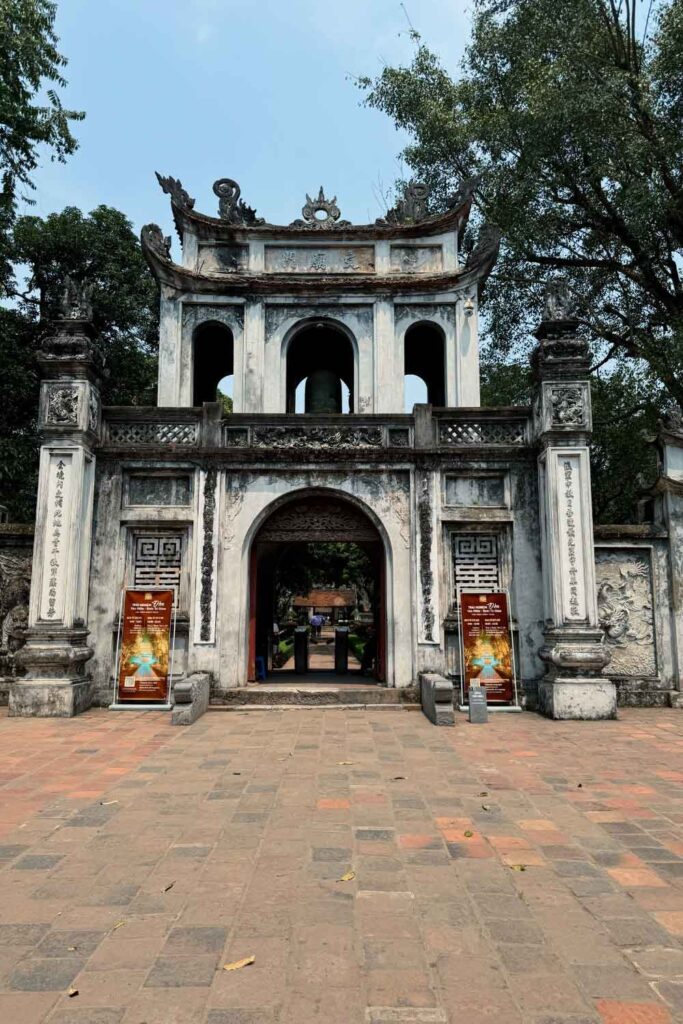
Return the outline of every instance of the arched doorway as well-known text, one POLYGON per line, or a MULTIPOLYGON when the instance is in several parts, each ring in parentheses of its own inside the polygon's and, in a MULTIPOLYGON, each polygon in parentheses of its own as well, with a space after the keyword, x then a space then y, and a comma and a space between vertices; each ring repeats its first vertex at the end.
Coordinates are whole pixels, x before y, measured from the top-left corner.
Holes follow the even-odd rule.
POLYGON ((290 340, 286 352, 286 413, 302 412, 311 414, 322 413, 336 414, 354 411, 354 347, 346 333, 336 325, 327 321, 314 321, 301 326, 290 340))
MULTIPOLYGON (((277 672, 294 672, 294 660, 273 666, 273 652, 286 644, 295 627, 310 622, 310 611, 324 612, 326 634, 331 638, 339 608, 343 607, 342 618, 350 630, 351 662, 359 671, 372 651, 371 678, 378 682, 386 680, 386 559, 384 542, 377 527, 368 514, 347 497, 335 494, 307 492, 278 503, 258 531, 251 546, 249 601, 249 680, 257 679, 257 663, 277 672), (336 602, 330 598, 330 588, 314 584, 330 582, 310 577, 302 586, 302 573, 291 570, 302 567, 312 550, 316 549, 317 565, 349 566, 345 587, 337 589, 336 594, 346 593, 344 600, 336 602), (274 647, 273 626, 277 622, 281 632, 274 647), (288 605, 292 613, 289 621, 279 622, 288 605), (283 578, 289 587, 283 604, 283 578), (354 590, 355 600, 349 600, 347 594, 354 590), (308 589, 308 594, 297 594, 301 589, 308 589)), ((329 668, 320 665, 315 672, 335 672, 331 662, 329 668)))

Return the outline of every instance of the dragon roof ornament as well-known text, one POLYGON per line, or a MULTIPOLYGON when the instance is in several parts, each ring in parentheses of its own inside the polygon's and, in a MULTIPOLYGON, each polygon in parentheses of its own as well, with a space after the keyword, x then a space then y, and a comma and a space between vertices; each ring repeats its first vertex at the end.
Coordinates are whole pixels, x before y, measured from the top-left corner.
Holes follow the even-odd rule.
POLYGON ((195 203, 194 198, 190 197, 188 193, 183 187, 179 179, 176 179, 171 176, 162 176, 158 172, 154 172, 164 193, 170 195, 173 203, 182 209, 187 210, 193 210, 195 203))
POLYGON ((265 219, 256 217, 256 210, 248 205, 240 198, 241 192, 240 186, 234 179, 224 178, 217 180, 213 185, 213 192, 219 199, 219 215, 220 219, 232 225, 239 226, 261 226, 265 224, 265 219))

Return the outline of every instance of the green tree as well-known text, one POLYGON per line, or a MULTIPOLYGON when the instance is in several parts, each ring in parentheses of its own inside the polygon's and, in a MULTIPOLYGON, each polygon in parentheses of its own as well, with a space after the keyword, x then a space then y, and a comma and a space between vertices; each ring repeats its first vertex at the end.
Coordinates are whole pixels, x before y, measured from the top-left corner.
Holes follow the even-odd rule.
POLYGON ((0 293, 11 285, 13 257, 9 234, 15 215, 19 188, 24 188, 23 198, 27 199, 33 186, 32 179, 41 152, 47 151, 52 159, 63 161, 78 148, 71 131, 71 122, 81 120, 84 113, 63 108, 58 91, 67 85, 61 71, 67 62, 58 49, 58 40, 54 31, 56 4, 50 0, 0 0, 0 293))
POLYGON ((26 288, 18 294, 18 307, 0 310, 0 363, 5 371, 0 380, 0 501, 9 506, 13 518, 30 519, 34 503, 37 442, 36 427, 39 381, 35 358, 44 325, 40 320, 53 314, 66 274, 92 285, 93 318, 104 363, 102 394, 104 404, 153 404, 155 399, 158 329, 158 287, 147 269, 138 239, 125 215, 114 209, 102 205, 86 216, 73 206, 44 218, 29 216, 17 218, 10 246, 15 260, 27 269, 26 288))
MULTIPOLYGON (((534 326, 540 321, 544 283, 556 276, 570 276, 582 330, 594 345, 601 380, 597 400, 621 397, 619 415, 629 422, 628 399, 635 419, 672 400, 683 403, 683 289, 680 278, 683 243, 683 132, 683 0, 663 0, 651 15, 640 16, 636 0, 567 0, 560 10, 555 0, 474 0, 473 32, 458 79, 454 79, 417 35, 411 65, 385 68, 375 80, 361 79, 367 103, 388 113, 412 138, 403 156, 414 173, 432 186, 435 210, 447 206, 460 179, 479 177, 473 227, 483 220, 498 224, 504 233, 499 262, 487 286, 487 339, 483 363, 489 375, 484 387, 490 398, 509 391, 515 374, 508 366, 525 362, 534 326), (626 379, 639 386, 619 397, 619 388, 626 379)), ((631 443, 627 478, 634 480, 643 449, 631 443)), ((596 437, 606 458, 596 463, 597 472, 616 461, 609 456, 609 436, 596 437)))

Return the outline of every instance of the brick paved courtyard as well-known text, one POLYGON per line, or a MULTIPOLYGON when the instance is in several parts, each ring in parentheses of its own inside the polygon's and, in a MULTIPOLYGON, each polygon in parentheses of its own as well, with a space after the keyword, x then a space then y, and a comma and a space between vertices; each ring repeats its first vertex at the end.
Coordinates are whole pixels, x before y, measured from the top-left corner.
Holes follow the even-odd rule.
POLYGON ((172 729, 163 714, 90 712, 75 720, 0 720, 0 854, 2 885, 0 920, 0 1021, 4 1024, 280 1024, 387 1022, 534 1024, 663 1024, 683 1019, 683 717, 676 711, 623 711, 619 723, 555 723, 530 715, 495 715, 489 725, 436 729, 418 712, 313 709, 209 714, 190 729, 172 729), (253 956, 254 964, 231 972, 223 965, 253 956))

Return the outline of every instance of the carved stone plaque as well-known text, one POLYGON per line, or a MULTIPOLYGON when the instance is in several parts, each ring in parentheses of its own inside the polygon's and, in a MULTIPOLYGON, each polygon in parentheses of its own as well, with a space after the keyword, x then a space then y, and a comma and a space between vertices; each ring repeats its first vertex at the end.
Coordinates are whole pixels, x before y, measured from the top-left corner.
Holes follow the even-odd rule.
POLYGON ((595 557, 599 623, 605 631, 605 641, 612 654, 607 673, 613 676, 647 677, 657 676, 657 663, 654 631, 651 565, 647 552, 625 549, 597 548, 595 557))
POLYGON ((265 248, 265 267, 267 272, 320 274, 329 273, 374 273, 374 246, 293 246, 289 247, 268 245, 265 248))
POLYGON ((391 245, 390 262, 391 272, 406 274, 413 273, 417 274, 434 273, 439 273, 443 269, 442 250, 441 246, 405 246, 391 245))
POLYGON ((199 273, 236 273, 246 271, 248 266, 248 246, 244 245, 199 245, 198 266, 199 273))

